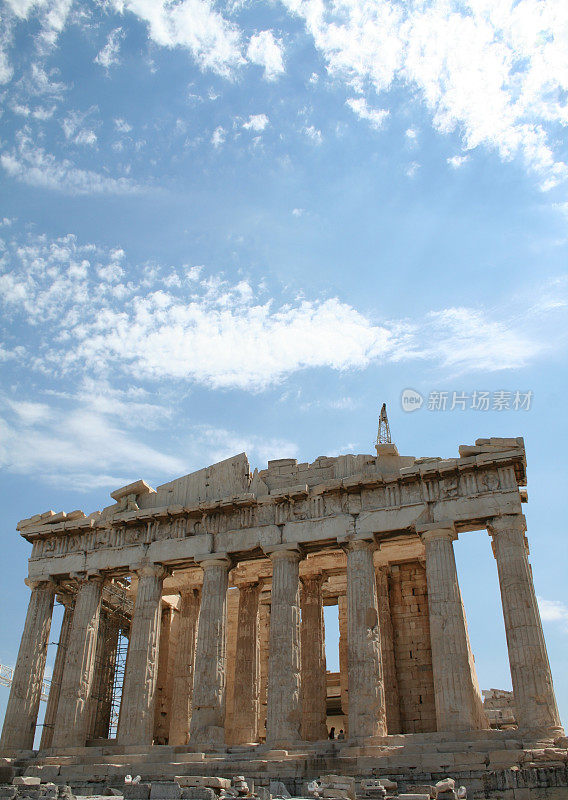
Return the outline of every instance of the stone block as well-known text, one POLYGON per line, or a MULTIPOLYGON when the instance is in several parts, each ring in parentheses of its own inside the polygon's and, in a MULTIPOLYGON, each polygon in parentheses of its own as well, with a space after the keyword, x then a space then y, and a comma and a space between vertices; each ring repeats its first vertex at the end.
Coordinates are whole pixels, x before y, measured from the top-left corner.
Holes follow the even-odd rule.
POLYGON ((183 788, 181 792, 181 800, 215 800, 216 796, 214 789, 204 786, 199 787, 191 787, 183 788))
POLYGON ((403 793, 398 795, 399 800, 430 800, 430 795, 427 793, 403 793))
POLYGON ((34 765, 27 768, 24 774, 26 776, 37 776, 43 781, 53 781, 60 775, 60 766, 55 764, 48 764, 46 765, 34 765))
POLYGON ((270 781, 270 785, 269 789, 270 793, 273 797, 288 798, 292 797, 284 783, 280 781, 270 781))
POLYGON ((181 794, 180 784, 175 781, 154 781, 151 783, 150 794, 150 800, 180 800, 181 794))
POLYGON ((146 800, 150 799, 151 783, 129 783, 124 785, 123 794, 125 800, 146 800))
POLYGON ((229 789, 231 785, 230 779, 214 776, 175 776, 175 782, 179 784, 179 786, 184 788, 193 787, 209 787, 215 789, 229 789))
POLYGON ((40 777, 34 776, 15 776, 12 782, 14 786, 39 787, 41 783, 40 777))
POLYGON ((417 793, 426 793, 432 798, 436 798, 438 791, 435 786, 430 785, 426 784, 427 785, 415 785, 412 790, 417 793))

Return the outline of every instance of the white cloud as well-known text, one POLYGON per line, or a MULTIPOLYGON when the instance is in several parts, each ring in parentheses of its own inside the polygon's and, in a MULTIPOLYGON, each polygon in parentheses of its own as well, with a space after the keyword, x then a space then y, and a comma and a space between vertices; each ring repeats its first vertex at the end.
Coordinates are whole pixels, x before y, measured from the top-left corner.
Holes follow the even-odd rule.
POLYGON ((39 31, 36 37, 36 44, 40 54, 44 54, 50 51, 57 42, 59 35, 64 29, 67 23, 73 0, 6 0, 5 4, 18 19, 28 19, 33 11, 39 23, 39 31))
POLYGON ((306 369, 360 370, 381 362, 425 361, 450 375, 522 368, 551 352, 567 347, 565 339, 552 333, 564 328, 568 309, 568 280, 559 280, 545 288, 539 297, 530 291, 520 305, 492 310, 453 307, 432 311, 415 319, 377 319, 336 297, 313 299, 300 297, 277 300, 244 279, 232 284, 221 275, 207 274, 201 266, 162 269, 157 265, 132 268, 120 247, 109 251, 90 245, 80 245, 72 235, 53 240, 32 235, 22 242, 8 238, 0 263, 0 311, 5 321, 18 320, 26 334, 26 349, 14 350, 0 342, 0 357, 17 362, 28 374, 38 371, 46 375, 105 378, 109 374, 156 382, 177 380, 213 388, 233 388, 254 392, 279 383, 294 373, 306 369))
POLYGON ((274 80, 280 75, 284 73, 284 67, 281 42, 274 37, 271 30, 266 30, 252 36, 249 42, 247 50, 247 58, 253 63, 264 67, 264 77, 268 80, 274 80))
POLYGON ((568 4, 563 0, 524 0, 495 3, 488 0, 474 0, 462 5, 441 0, 400 2, 393 0, 342 0, 328 5, 317 0, 282 0, 289 11, 303 18, 316 46, 326 60, 329 74, 362 91, 371 84, 379 96, 401 82, 421 97, 431 111, 434 125, 440 132, 459 131, 467 150, 482 145, 497 151, 504 161, 519 156, 539 175, 543 189, 549 189, 568 177, 568 167, 554 151, 557 139, 556 126, 568 123, 568 4))
POLYGON ((199 452, 204 451, 209 455, 204 463, 212 463, 223 460, 237 453, 246 452, 252 465, 261 468, 265 468, 267 461, 274 458, 277 452, 279 458, 294 458, 298 456, 299 449, 297 444, 286 440, 274 438, 265 439, 257 435, 247 435, 239 434, 233 431, 205 425, 197 425, 192 430, 193 447, 199 452))
POLYGON ((115 130, 120 133, 128 133, 132 131, 132 127, 127 121, 122 118, 116 118, 112 121, 114 122, 115 130))
POLYGON ((380 362, 427 361, 451 375, 521 368, 542 356, 553 347, 564 347, 566 343, 551 336, 551 330, 561 327, 557 314, 568 314, 568 280, 556 286, 554 308, 530 295, 531 308, 491 310, 456 307, 433 311, 413 320, 378 320, 336 297, 274 299, 244 279, 232 284, 221 275, 204 274, 201 267, 161 268, 156 265, 132 269, 121 249, 106 251, 91 245, 80 245, 72 235, 51 241, 44 237, 29 237, 25 243, 9 240, 0 265, 0 307, 4 320, 19 318, 31 339, 18 359, 24 368, 54 375, 135 375, 137 380, 178 380, 212 387, 259 391, 305 369, 359 370, 380 362))
POLYGON ((385 121, 391 113, 385 109, 374 109, 369 107, 365 98, 360 97, 358 98, 350 98, 345 102, 359 118, 368 122, 376 131, 383 127, 385 121))
POLYGON ((305 209, 301 208, 294 208, 292 211, 292 215, 296 217, 300 217, 304 215, 305 213, 305 209))
POLYGON ((108 70, 111 66, 116 66, 120 64, 120 60, 119 56, 121 43, 124 36, 124 32, 120 26, 109 33, 106 43, 94 59, 94 62, 108 70))
POLYGON ((562 601, 556 600, 549 600, 538 596, 537 599, 542 620, 545 622, 560 623, 562 628, 565 632, 568 632, 568 605, 562 601))
POLYGON ((95 146, 97 142, 97 136, 94 130, 85 124, 87 117, 97 110, 93 107, 88 112, 70 111, 61 123, 66 140, 78 145, 95 146))
POLYGON ((321 131, 311 124, 310 126, 306 126, 303 130, 304 134, 316 144, 320 145, 323 141, 323 137, 321 131))
POLYGON ((414 178, 418 172, 420 168, 420 164, 416 161, 412 161, 406 168, 405 173, 409 178, 414 178))
POLYGON ((269 124, 269 117, 265 114, 259 114, 255 115, 250 115, 247 122, 243 123, 242 127, 247 130, 250 130, 259 132, 264 130, 269 124))
POLYGON ((218 126, 214 131, 211 138, 211 142, 214 146, 216 148, 220 147, 226 140, 226 130, 222 126, 218 126))
POLYGON ((54 156, 35 144, 28 131, 24 130, 17 135, 17 144, 15 148, 0 155, 0 164, 10 177, 29 185, 63 192, 74 195, 89 194, 132 194, 142 191, 142 187, 125 178, 112 178, 93 171, 77 168, 67 158, 59 161, 54 156))
POLYGON ((230 76, 238 66, 244 63, 241 53, 240 33, 237 27, 228 21, 215 9, 212 0, 181 0, 175 3, 164 0, 114 0, 115 7, 120 11, 126 10, 136 15, 148 25, 149 35, 156 44, 169 48, 182 47, 188 50, 202 69, 210 69, 222 75, 230 76))
POLYGON ((470 159, 469 155, 463 155, 461 156, 454 156, 447 159, 447 163, 454 169, 458 169, 468 162, 470 159))
POLYGON ((165 453, 145 443, 139 433, 128 431, 129 421, 136 419, 143 430, 147 432, 144 411, 152 413, 152 419, 160 408, 119 398, 119 392, 110 393, 104 384, 87 386, 84 391, 62 403, 52 404, 13 400, 4 394, 0 394, 0 467, 14 473, 33 474, 50 482, 64 481, 71 488, 86 489, 109 485, 117 486, 143 473, 149 473, 153 477, 184 473, 187 463, 182 457, 165 453))

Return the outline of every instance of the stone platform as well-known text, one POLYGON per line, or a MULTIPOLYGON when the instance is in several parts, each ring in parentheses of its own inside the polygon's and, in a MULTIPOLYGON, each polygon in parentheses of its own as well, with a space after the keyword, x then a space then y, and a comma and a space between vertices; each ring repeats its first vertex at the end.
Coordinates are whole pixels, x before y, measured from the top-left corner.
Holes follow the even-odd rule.
POLYGON ((435 782, 450 775, 467 788, 469 797, 509 798, 513 800, 568 799, 568 739, 523 740, 518 731, 479 731, 453 734, 433 733, 379 737, 371 746, 355 747, 347 742, 333 741, 310 743, 286 750, 271 750, 266 745, 240 746, 204 753, 181 746, 120 746, 105 744, 83 748, 69 748, 52 756, 47 752, 22 754, 13 762, 18 772, 57 783, 69 784, 77 791, 98 786, 121 788, 127 774, 140 775, 143 781, 167 780, 186 775, 230 777, 241 773, 258 786, 268 786, 271 780, 282 780, 292 795, 305 795, 306 782, 326 773, 349 775, 359 779, 374 777, 392 779, 410 788, 414 785, 435 782))

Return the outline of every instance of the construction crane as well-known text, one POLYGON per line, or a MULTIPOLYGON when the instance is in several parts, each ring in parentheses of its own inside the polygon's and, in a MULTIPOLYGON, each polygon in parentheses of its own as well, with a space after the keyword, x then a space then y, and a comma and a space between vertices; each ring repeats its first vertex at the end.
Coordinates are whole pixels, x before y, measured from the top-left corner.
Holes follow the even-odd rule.
POLYGON ((383 403, 380 411, 376 444, 376 446, 383 444, 389 444, 392 442, 386 407, 386 403, 383 403))
MULTIPOLYGON (((0 664, 0 685, 11 687, 13 680, 13 668, 2 664, 0 664)), ((51 686, 51 680, 43 680, 41 690, 40 701, 47 702, 49 693, 51 686)))

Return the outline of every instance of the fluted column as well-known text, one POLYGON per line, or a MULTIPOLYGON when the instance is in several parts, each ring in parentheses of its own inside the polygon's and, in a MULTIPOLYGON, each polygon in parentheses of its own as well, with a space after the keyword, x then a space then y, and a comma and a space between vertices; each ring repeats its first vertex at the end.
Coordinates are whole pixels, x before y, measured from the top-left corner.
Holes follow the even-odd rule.
POLYGON ((349 739, 353 742, 386 735, 386 715, 380 644, 380 638, 375 571, 373 560, 374 543, 355 539, 345 544, 347 556, 348 649, 349 739))
POLYGON ((302 712, 302 739, 308 741, 327 740, 327 689, 324 624, 322 597, 322 588, 323 576, 321 574, 301 577, 301 678, 302 712))
POLYGON ((525 538, 526 523, 524 515, 518 514, 493 518, 488 526, 493 542, 493 548, 498 571, 517 722, 520 728, 532 731, 562 732, 540 616, 533 584, 532 573, 527 556, 527 546, 525 538))
POLYGON ((401 729, 399 694, 394 651, 394 637, 390 606, 388 581, 389 569, 387 565, 382 565, 377 568, 376 574, 378 609, 381 643, 381 651, 384 683, 387 729, 390 735, 400 733, 401 729))
POLYGON ((162 566, 155 563, 142 566, 135 570, 138 576, 138 586, 130 634, 119 722, 118 741, 119 745, 151 745, 153 739, 154 711, 158 666, 163 580, 168 571, 162 566))
POLYGON ((56 586, 51 582, 37 582, 27 581, 31 591, 27 614, 15 668, 0 741, 0 750, 31 750, 33 746, 45 667, 56 586))
POLYGON ((189 738, 190 721, 192 713, 192 704, 195 652, 201 593, 197 587, 181 591, 180 622, 177 654, 174 665, 171 716, 169 735, 169 745, 186 745, 189 738))
POLYGON ((459 589, 453 546, 457 535, 450 524, 446 527, 430 525, 420 531, 425 547, 426 569, 432 660, 437 726, 438 731, 469 730, 486 727, 481 701, 475 690, 476 681, 472 678, 472 665, 469 658, 468 638, 465 617, 459 589))
POLYGON ((190 743, 196 747, 207 748, 224 747, 225 741, 226 667, 226 650, 227 644, 226 637, 228 573, 231 564, 230 559, 225 556, 212 556, 200 561, 204 572, 201 605, 198 628, 193 689, 193 708, 190 726, 190 743))
POLYGON ((95 670, 89 715, 88 732, 88 738, 99 739, 104 739, 108 738, 112 700, 112 693, 120 626, 117 617, 111 612, 101 612, 99 626, 95 663, 95 670))
POLYGON ((52 744, 56 716, 67 651, 67 647, 73 615, 73 598, 67 595, 58 597, 58 601, 64 605, 64 612, 60 630, 56 656, 49 691, 40 744, 40 750, 49 749, 52 744))
POLYGON ((292 546, 268 551, 273 566, 269 650, 269 665, 267 707, 267 743, 276 747, 294 743, 300 740, 301 714, 300 681, 300 613, 299 590, 299 568, 300 552, 292 546))
POLYGON ((103 583, 103 578, 100 574, 84 575, 79 578, 79 584, 68 643, 52 742, 52 748, 62 748, 84 746, 87 740, 90 704, 93 682, 103 583))
POLYGON ((233 721, 234 739, 237 744, 254 742, 258 742, 259 680, 259 603, 260 585, 257 581, 239 585, 239 600, 235 668, 235 684, 233 721))
POLYGON ((347 738, 348 736, 348 639, 347 604, 347 595, 339 595, 338 600, 339 649, 340 686, 341 708, 344 718, 344 733, 347 738))

